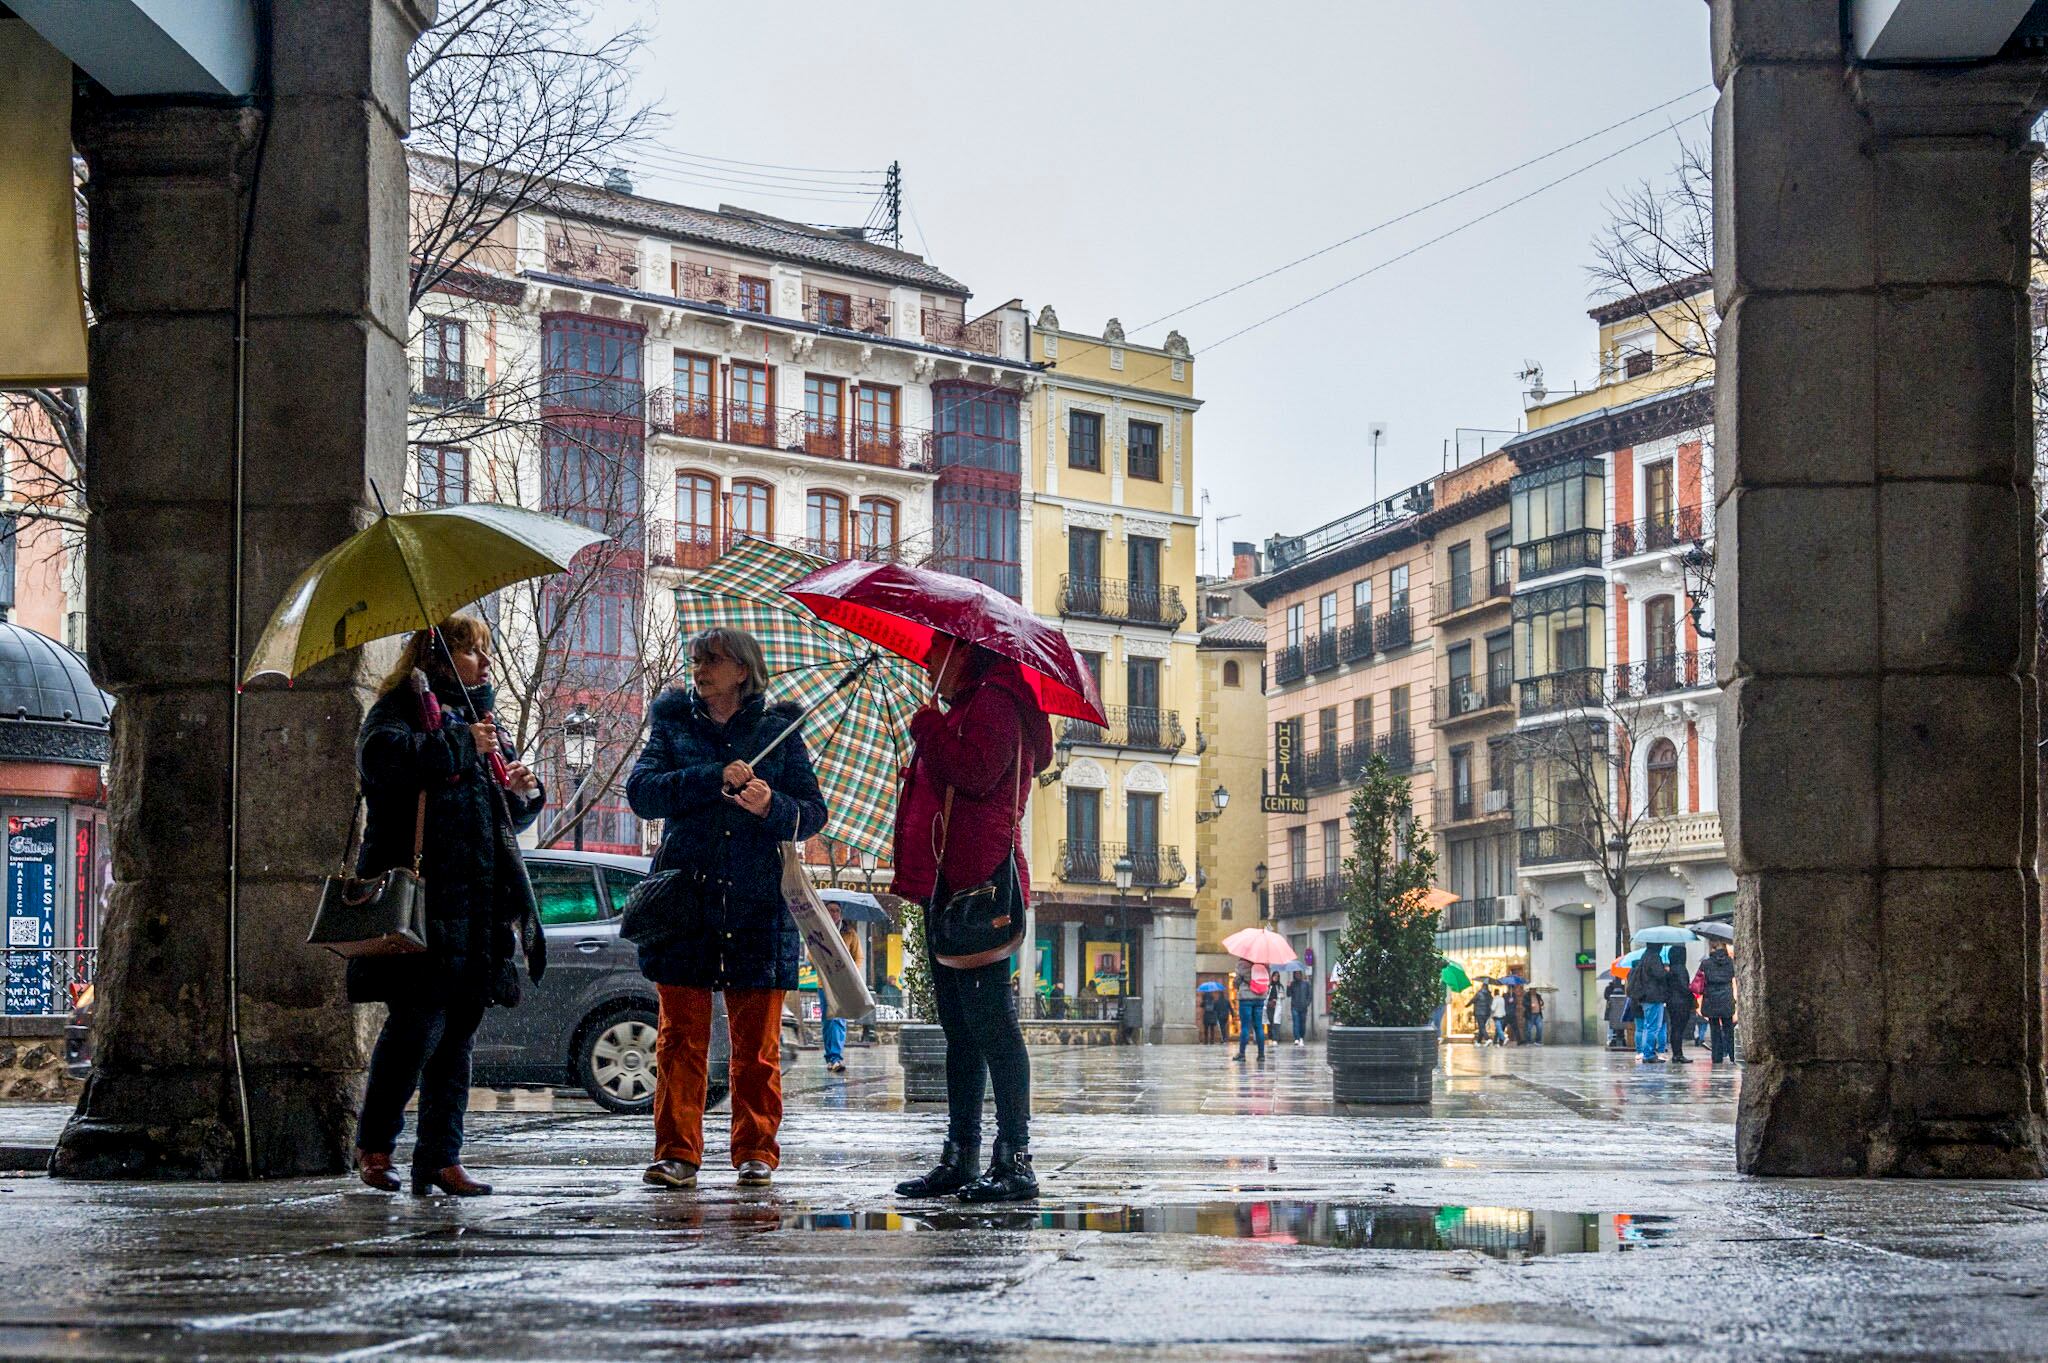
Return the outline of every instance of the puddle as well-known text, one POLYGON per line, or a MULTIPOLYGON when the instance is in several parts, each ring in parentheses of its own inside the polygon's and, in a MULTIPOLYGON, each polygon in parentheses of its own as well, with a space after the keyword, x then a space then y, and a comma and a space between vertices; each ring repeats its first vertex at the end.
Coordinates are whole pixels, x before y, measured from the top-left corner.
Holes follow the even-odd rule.
POLYGON ((780 1229, 906 1232, 1069 1230, 1116 1234, 1185 1235, 1320 1247, 1438 1252, 1468 1250, 1507 1260, 1573 1253, 1627 1252, 1674 1238, 1677 1229, 1672 1216, 1535 1210, 1522 1208, 1262 1200, 1146 1205, 1095 1203, 1021 1209, 899 1211, 789 1212, 781 1217, 780 1229))

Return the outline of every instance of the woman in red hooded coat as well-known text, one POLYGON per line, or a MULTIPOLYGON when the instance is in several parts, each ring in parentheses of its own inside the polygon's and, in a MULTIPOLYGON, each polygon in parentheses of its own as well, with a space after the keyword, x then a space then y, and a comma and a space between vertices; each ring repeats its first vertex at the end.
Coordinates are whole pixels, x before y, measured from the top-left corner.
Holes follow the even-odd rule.
MULTIPOLYGON (((931 907, 951 892, 987 881, 1014 855, 1019 883, 1028 895, 1029 876, 1021 836, 1021 820, 1034 775, 1048 765, 1054 749, 1050 725, 1015 664, 989 651, 939 636, 925 663, 946 710, 926 706, 911 723, 915 752, 899 807, 895 836, 893 891, 931 907)), ((920 1198, 956 1194, 965 1202, 1028 1200, 1039 1194, 1029 1148, 1029 1064, 1007 957, 970 970, 937 963, 927 942, 927 959, 947 1048, 949 1130, 938 1165, 925 1175, 896 1185, 899 1194, 920 1198), (985 1074, 994 1086, 998 1134, 988 1167, 976 1178, 985 1074)))

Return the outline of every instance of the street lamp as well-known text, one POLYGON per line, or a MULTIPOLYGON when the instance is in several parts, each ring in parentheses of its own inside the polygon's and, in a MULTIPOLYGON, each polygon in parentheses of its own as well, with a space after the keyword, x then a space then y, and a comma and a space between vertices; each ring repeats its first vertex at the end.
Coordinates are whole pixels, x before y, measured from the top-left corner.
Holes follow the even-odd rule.
POLYGON ((584 811, 581 786, 593 767, 597 725, 585 702, 576 701, 563 723, 563 741, 564 765, 571 782, 570 803, 577 809, 573 829, 573 847, 579 851, 583 850, 583 831, 584 811))
POLYGON ((1211 795, 1213 811, 1199 811, 1196 816, 1196 824, 1204 824, 1219 818, 1227 808, 1231 797, 1226 788, 1220 782, 1215 788, 1211 795))
POLYGON ((1121 975, 1119 991, 1120 997, 1128 997, 1131 974, 1130 948, 1125 897, 1133 882, 1135 865, 1128 853, 1118 855, 1113 867, 1114 884, 1117 890, 1117 921, 1118 937, 1122 958, 1120 962, 1121 975))
POLYGON ((1268 869, 1264 861, 1255 865, 1252 875, 1252 883, 1259 912, 1259 916, 1262 921, 1268 917, 1265 889, 1268 877, 1268 869))

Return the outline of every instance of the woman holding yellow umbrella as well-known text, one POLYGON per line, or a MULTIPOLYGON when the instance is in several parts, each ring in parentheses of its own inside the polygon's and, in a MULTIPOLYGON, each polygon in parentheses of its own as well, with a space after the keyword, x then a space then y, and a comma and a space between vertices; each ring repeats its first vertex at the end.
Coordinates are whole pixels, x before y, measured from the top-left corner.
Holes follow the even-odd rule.
POLYGON ((347 983, 352 1002, 384 1002, 390 1009, 374 1052, 358 1129, 355 1165, 362 1182, 383 1192, 400 1189, 393 1158, 406 1104, 417 1088, 420 1100, 410 1184, 415 1195, 480 1196, 492 1190, 463 1170, 460 1153, 469 1086, 471 1041, 486 1006, 516 1004, 521 990, 516 955, 524 942, 529 976, 538 981, 545 968, 544 938, 516 839, 537 818, 545 799, 539 783, 498 732, 486 623, 456 608, 516 581, 558 572, 604 535, 559 519, 513 507, 476 504, 383 517, 315 562, 295 584, 265 630, 243 680, 270 673, 291 678, 349 647, 394 634, 409 636, 362 728, 356 756, 366 816, 354 873, 363 881, 409 866, 424 895, 424 940, 401 954, 352 955, 347 983))

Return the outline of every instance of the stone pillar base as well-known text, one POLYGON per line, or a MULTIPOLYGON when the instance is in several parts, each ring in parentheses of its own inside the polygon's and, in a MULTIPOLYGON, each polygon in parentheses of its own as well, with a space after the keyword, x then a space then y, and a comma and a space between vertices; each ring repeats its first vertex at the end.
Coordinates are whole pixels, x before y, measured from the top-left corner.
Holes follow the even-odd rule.
MULTIPOLYGON (((116 1179, 166 1178, 216 1180, 246 1176, 233 1071, 203 1066, 134 1074, 93 1074, 78 1111, 63 1131, 50 1172, 61 1177, 116 1179)), ((353 1120, 358 1098, 349 1078, 324 1070, 272 1065, 247 1072, 255 1165, 268 1178, 345 1173, 351 1166, 353 1120)))
MULTIPOLYGON (((1755 1058, 1744 1066, 1742 1119, 1738 1126, 1738 1166, 1747 1173, 1769 1176, 2037 1179, 2048 1175, 2041 1123, 2026 1114, 1997 1114, 1975 1117, 1917 1116, 1895 1105, 1884 1066, 1854 1062, 1787 1063, 1755 1058)), ((2025 1076, 2009 1074, 1990 1080, 1991 1092, 2007 1092, 2025 1076)), ((1943 1070, 1943 1078, 1954 1081, 1953 1070, 1943 1070)))

